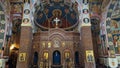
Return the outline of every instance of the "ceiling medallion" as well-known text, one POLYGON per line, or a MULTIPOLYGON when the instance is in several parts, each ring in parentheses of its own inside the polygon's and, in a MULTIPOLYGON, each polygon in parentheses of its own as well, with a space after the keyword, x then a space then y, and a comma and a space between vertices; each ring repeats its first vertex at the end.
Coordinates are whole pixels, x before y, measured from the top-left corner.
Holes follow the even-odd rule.
POLYGON ((29 23, 29 19, 28 18, 24 18, 23 21, 24 25, 25 24, 29 23))
POLYGON ((27 16, 30 12, 30 10, 29 9, 25 9, 24 12, 27 16))
POLYGON ((83 21, 85 23, 89 23, 89 18, 84 18, 83 21))
POLYGON ((88 9, 83 9, 83 13, 86 14, 88 13, 88 9))

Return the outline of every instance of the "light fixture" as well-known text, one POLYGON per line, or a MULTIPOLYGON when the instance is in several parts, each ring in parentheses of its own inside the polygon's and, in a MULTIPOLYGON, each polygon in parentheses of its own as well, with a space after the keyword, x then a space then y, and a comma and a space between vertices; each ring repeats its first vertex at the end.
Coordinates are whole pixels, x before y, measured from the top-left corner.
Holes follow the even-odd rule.
POLYGON ((15 45, 16 44, 13 44, 10 46, 10 50, 14 49, 15 45))

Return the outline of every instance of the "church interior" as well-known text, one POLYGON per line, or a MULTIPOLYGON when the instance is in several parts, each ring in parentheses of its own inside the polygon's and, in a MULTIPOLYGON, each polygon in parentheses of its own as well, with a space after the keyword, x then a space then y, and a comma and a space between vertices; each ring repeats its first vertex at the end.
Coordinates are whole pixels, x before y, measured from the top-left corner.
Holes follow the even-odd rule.
POLYGON ((119 68, 120 66, 120 0, 0 0, 0 68, 119 68))

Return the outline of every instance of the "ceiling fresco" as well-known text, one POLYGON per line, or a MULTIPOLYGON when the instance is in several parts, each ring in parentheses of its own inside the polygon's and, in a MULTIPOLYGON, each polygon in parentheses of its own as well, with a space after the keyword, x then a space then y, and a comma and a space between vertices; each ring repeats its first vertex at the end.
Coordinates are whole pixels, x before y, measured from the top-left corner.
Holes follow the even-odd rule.
POLYGON ((37 25, 43 28, 47 28, 45 29, 50 28, 55 28, 56 26, 56 20, 54 19, 58 19, 59 21, 57 24, 59 25, 56 27, 63 28, 69 28, 71 27, 72 29, 72 26, 76 25, 78 18, 78 13, 77 6, 78 6, 77 2, 71 2, 71 0, 64 0, 66 1, 62 0, 42 0, 42 3, 38 6, 36 8, 36 12, 35 21, 37 25))
POLYGON ((114 7, 114 12, 112 12, 112 19, 119 21, 120 21, 120 5, 119 1, 116 5, 115 9, 114 7))

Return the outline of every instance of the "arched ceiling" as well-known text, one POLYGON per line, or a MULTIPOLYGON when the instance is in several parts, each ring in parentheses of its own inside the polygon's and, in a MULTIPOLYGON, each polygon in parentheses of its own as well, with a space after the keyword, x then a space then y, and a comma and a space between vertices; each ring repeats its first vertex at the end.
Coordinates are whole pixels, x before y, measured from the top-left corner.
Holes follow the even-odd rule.
POLYGON ((35 17, 36 24, 42 28, 46 28, 44 29, 50 28, 54 28, 56 27, 54 19, 57 18, 60 20, 60 23, 58 23, 58 27, 61 28, 67 28, 65 29, 70 28, 72 28, 73 25, 76 25, 78 18, 78 7, 77 9, 78 5, 77 2, 74 2, 73 4, 73 2, 69 0, 70 1, 66 0, 65 1, 63 0, 41 0, 43 1, 39 4, 40 5, 36 7, 36 13, 35 11, 36 15, 35 17), (41 9, 38 9, 39 8, 41 9))
MULTIPOLYGON (((64 18, 66 20, 67 19, 67 22, 72 23, 72 25, 76 23, 73 22, 77 20, 77 17, 75 17, 74 21, 71 16, 73 16, 74 19, 74 16, 78 15, 76 13, 78 12, 72 11, 70 10, 77 10, 71 7, 74 7, 73 6, 75 2, 75 0, 31 0, 32 4, 31 2, 32 7, 35 3, 33 2, 37 2, 38 4, 38 1, 42 1, 42 5, 41 6, 44 6, 45 9, 37 10, 37 12, 35 13, 41 14, 39 13, 43 13, 44 17, 46 16, 44 15, 46 15, 44 11, 46 11, 46 9, 52 10, 50 11, 49 12, 49 13, 53 11, 53 9, 49 9, 54 7, 52 6, 54 3, 58 3, 56 4, 60 3, 59 4, 58 8, 59 6, 60 10, 62 9, 62 11, 61 10, 62 13, 61 17, 62 16, 63 17, 67 14, 65 12, 69 10, 70 13, 68 14, 67 15, 68 18, 64 18), (67 8, 61 8, 63 7, 61 6, 64 6, 62 5, 67 6, 65 7, 67 8), (69 9, 67 10, 65 9, 70 7, 72 8, 71 9, 69 9), (66 3, 62 4, 61 3, 65 2, 66 3), (48 5, 51 4, 50 6, 48 5)), ((89 0, 90 4, 90 11, 91 13, 95 12, 94 13, 98 12, 97 13, 100 17, 100 13, 103 13, 98 11, 101 11, 101 9, 107 6, 109 2, 109 0, 89 0), (98 8, 96 9, 91 9, 92 8, 98 8), (95 5, 96 3, 97 5, 98 6, 95 5)), ((7 0, 5 1, 10 1, 10 4, 12 1, 13 4, 18 3, 22 3, 25 1, 23 0, 7 0)), ((49 14, 48 18, 52 17, 52 14, 49 14)), ((43 21, 47 21, 45 20, 47 18, 44 18, 44 19, 44 20, 40 20, 43 21)), ((56 9, 54 8, 58 9, 56 8, 57 6, 56 6, 53 8, 56 9)), ((72 26, 68 25, 67 28, 69 26, 70 27, 72 26)), ((45 27, 47 26, 45 25, 44 25, 45 27)), ((40 4, 38 5, 40 6, 40 4)), ((40 24, 42 24, 41 22, 40 24)), ((91 15, 92 17, 92 14, 91 15)))

